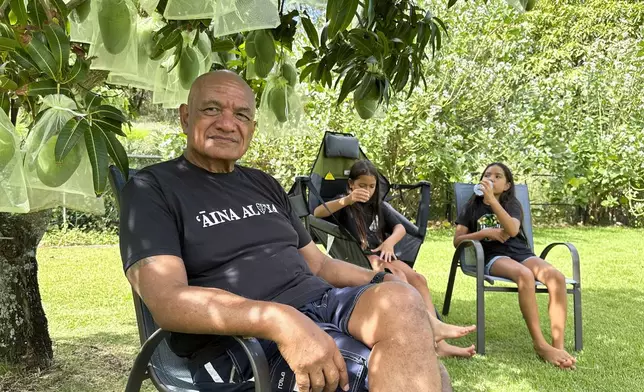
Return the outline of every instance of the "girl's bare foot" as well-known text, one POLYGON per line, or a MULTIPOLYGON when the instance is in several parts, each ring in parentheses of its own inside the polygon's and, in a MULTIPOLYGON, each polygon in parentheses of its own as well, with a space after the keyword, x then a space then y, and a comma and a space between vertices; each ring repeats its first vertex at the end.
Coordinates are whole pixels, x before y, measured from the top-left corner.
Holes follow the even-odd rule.
POLYGON ((535 345, 535 350, 540 357, 544 360, 562 369, 575 369, 576 359, 564 350, 557 349, 551 346, 546 343, 542 345, 535 345))
POLYGON ((476 330, 476 325, 467 326, 466 327, 443 323, 441 320, 436 320, 432 325, 434 336, 435 341, 439 342, 445 339, 450 339, 459 338, 464 336, 476 330))
POLYGON ((474 344, 468 347, 461 347, 455 346, 450 344, 445 341, 440 341, 436 347, 436 352, 439 357, 456 357, 471 358, 476 353, 474 344))

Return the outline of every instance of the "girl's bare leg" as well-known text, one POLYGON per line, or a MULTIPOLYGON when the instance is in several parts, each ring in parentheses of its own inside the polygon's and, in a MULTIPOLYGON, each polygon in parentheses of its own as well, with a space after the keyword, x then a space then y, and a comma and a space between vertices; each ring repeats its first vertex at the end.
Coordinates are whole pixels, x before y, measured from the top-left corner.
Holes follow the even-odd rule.
POLYGON ((435 339, 437 343, 436 351, 439 356, 447 356, 472 357, 475 353, 475 346, 463 347, 454 346, 444 341, 444 339, 462 337, 472 332, 476 329, 475 325, 464 327, 444 323, 437 318, 426 278, 422 275, 416 272, 404 262, 397 260, 391 262, 387 262, 381 259, 376 255, 370 255, 369 259, 373 269, 377 271, 381 271, 388 267, 396 276, 400 277, 415 288, 420 293, 427 308, 435 339))
POLYGON ((574 363, 573 359, 568 353, 561 349, 556 348, 547 343, 540 328, 538 309, 537 305, 535 287, 535 276, 531 270, 525 266, 512 259, 504 257, 496 261, 491 268, 491 274, 497 276, 504 277, 512 280, 517 284, 520 309, 526 322, 529 332, 532 338, 535 349, 539 356, 545 360, 563 369, 573 367, 574 363))

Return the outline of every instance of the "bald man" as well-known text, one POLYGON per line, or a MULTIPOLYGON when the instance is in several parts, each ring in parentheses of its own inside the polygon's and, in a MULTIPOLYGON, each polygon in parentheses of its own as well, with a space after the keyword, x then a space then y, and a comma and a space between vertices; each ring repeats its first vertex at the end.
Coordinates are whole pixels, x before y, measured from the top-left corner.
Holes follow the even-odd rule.
POLYGON ((210 391, 225 383, 233 383, 241 391, 252 390, 252 372, 243 351, 224 336, 238 335, 259 337, 269 362, 273 391, 402 391, 425 392, 441 390, 441 380, 429 318, 421 297, 411 286, 398 281, 390 274, 383 275, 328 257, 319 250, 291 208, 287 196, 276 180, 266 173, 235 164, 248 149, 255 129, 255 98, 252 90, 238 75, 224 70, 201 75, 193 84, 187 104, 180 106, 181 125, 187 137, 187 146, 182 157, 145 168, 130 179, 123 190, 120 235, 121 253, 127 278, 149 309, 159 327, 171 331, 170 347, 177 355, 189 358, 194 383, 199 390, 210 391))

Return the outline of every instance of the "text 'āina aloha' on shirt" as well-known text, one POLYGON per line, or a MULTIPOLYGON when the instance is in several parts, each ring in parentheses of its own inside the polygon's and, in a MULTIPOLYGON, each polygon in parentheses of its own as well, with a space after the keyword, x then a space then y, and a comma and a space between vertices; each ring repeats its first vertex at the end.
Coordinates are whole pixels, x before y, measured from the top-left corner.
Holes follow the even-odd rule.
MULTIPOLYGON (((297 308, 320 298, 331 286, 323 280, 313 275, 298 249, 310 243, 311 238, 297 216, 293 212, 286 194, 274 178, 259 170, 238 166, 230 173, 211 173, 192 164, 182 156, 141 170, 126 183, 121 200, 120 239, 121 256, 126 270, 140 259, 157 255, 173 255, 181 258, 185 265, 189 285, 218 288, 250 299, 279 302, 297 308)), ((211 336, 172 333, 171 347, 178 355, 187 356, 212 340, 211 336)))
MULTIPOLYGON (((518 261, 522 261, 535 255, 529 246, 523 230, 522 221, 522 213, 521 206, 518 200, 515 199, 501 205, 511 217, 518 219, 521 224, 519 232, 516 237, 511 237, 504 243, 494 240, 485 239, 481 241, 485 256, 485 262, 486 264, 493 258, 497 256, 506 256, 518 261)), ((456 224, 462 225, 467 227, 470 234, 487 228, 502 228, 501 224, 490 206, 483 203, 482 200, 476 200, 468 203, 466 207, 456 220, 456 224)))

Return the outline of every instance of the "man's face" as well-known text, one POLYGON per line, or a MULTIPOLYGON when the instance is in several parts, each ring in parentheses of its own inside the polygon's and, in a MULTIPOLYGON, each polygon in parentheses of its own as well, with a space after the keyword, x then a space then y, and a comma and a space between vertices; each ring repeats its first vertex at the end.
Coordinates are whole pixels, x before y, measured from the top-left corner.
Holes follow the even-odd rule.
POLYGON ((249 87, 240 80, 230 75, 218 75, 208 75, 194 87, 188 106, 184 105, 180 108, 182 128, 187 137, 187 148, 190 152, 198 155, 207 160, 233 162, 242 157, 248 148, 254 132, 255 124, 254 118, 255 110, 255 104, 253 94, 249 87))

